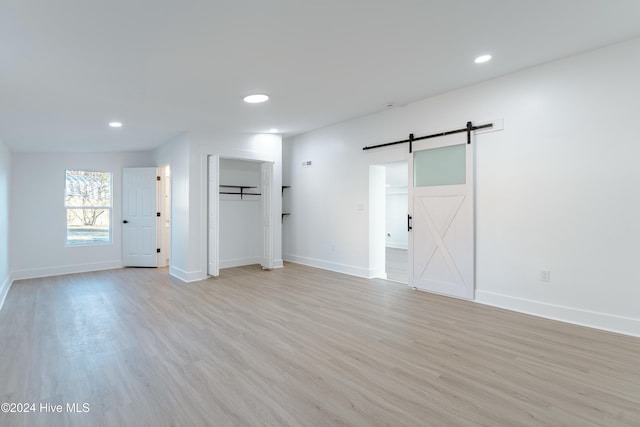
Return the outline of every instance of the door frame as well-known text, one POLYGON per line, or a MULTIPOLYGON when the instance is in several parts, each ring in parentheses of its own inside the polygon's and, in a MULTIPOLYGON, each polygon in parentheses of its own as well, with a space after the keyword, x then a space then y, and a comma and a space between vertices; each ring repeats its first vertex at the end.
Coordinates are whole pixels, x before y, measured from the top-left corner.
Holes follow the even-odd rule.
POLYGON ((157 173, 160 178, 158 189, 157 203, 160 214, 159 220, 157 226, 157 240, 160 251, 158 255, 158 267, 168 267, 170 263, 171 251, 171 232, 172 228, 171 219, 171 186, 170 165, 166 164, 157 168, 157 173), (168 234, 165 230, 167 221, 169 221, 168 234), (169 258, 169 263, 166 262, 169 258))
POLYGON ((268 217, 263 215, 263 221, 268 222, 269 228, 270 259, 266 263, 266 268, 275 268, 282 267, 281 262, 276 262, 274 246, 276 225, 276 217, 279 221, 280 212, 276 212, 277 208, 282 206, 272 202, 274 193, 280 195, 280 191, 274 191, 275 179, 275 162, 257 157, 240 157, 228 156, 217 154, 205 154, 201 156, 202 174, 202 184, 201 199, 202 211, 200 228, 203 232, 200 234, 206 237, 201 239, 203 274, 205 279, 209 276, 217 277, 209 273, 209 265, 210 261, 209 256, 211 243, 213 244, 216 252, 215 266, 214 273, 219 274, 219 180, 219 164, 221 159, 248 161, 271 164, 270 170, 271 176, 271 189, 268 203, 262 203, 269 211, 268 217), (216 205, 218 209, 215 218, 218 222, 215 226, 215 231, 211 237, 214 238, 214 242, 210 243, 209 238, 210 232, 209 223, 210 219, 209 214, 210 205, 209 200, 210 197, 218 197, 218 202, 216 205), (218 174, 216 180, 218 187, 215 191, 210 191, 210 183, 209 158, 213 157, 217 159, 218 174))
POLYGON ((219 276, 219 265, 220 261, 219 250, 219 178, 220 155, 207 155, 206 180, 206 190, 207 196, 205 205, 206 213, 206 237, 205 264, 206 275, 215 277, 219 276), (215 176, 212 176, 212 168, 215 167, 215 176), (214 191, 212 185, 216 187, 214 191), (211 256, 212 252, 216 255, 211 256))
MULTIPOLYGON (((408 168, 408 159, 389 161, 382 163, 373 163, 369 164, 369 271, 369 278, 379 278, 393 281, 404 284, 408 284, 408 280, 396 280, 388 278, 386 253, 387 245, 386 237, 388 220, 387 215, 389 188, 386 187, 387 179, 390 168, 400 164, 408 168)), ((398 188, 405 189, 407 193, 398 193, 404 194, 408 197, 408 182, 404 181, 400 187, 393 187, 397 190, 398 188)), ((406 217, 403 217, 402 222, 403 228, 407 234, 407 246, 408 244, 408 231, 406 228, 406 217)), ((408 204, 403 207, 408 210, 408 204)))
POLYGON ((273 208, 273 200, 272 195, 274 191, 274 162, 261 162, 261 205, 262 245, 261 264, 264 269, 274 269, 274 226, 273 219, 274 215, 273 208))

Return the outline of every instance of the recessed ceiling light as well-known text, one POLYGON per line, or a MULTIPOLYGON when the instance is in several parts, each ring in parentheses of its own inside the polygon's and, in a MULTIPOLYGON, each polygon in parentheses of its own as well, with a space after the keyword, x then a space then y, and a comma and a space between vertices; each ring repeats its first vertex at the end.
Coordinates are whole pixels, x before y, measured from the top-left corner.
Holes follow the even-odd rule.
POLYGON ((269 98, 269 96, 264 94, 256 94, 252 95, 249 95, 244 97, 244 101, 248 103, 261 103, 267 101, 269 98))
POLYGON ((474 62, 477 64, 485 63, 491 60, 492 56, 488 54, 486 54, 477 57, 474 62))
POLYGON ((110 122, 109 125, 111 127, 117 128, 122 127, 122 123, 120 122, 110 122))

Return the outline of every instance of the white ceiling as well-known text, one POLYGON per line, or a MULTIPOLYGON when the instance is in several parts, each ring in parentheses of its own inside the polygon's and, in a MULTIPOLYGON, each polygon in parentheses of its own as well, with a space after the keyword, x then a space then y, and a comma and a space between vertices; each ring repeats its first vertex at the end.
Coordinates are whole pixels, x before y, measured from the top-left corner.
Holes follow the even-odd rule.
POLYGON ((106 151, 152 149, 173 136, 186 131, 264 132, 275 127, 287 136, 384 109, 388 101, 400 105, 558 58, 640 36, 640 1, 634 0, 267 0, 0 0, 0 137, 12 151, 106 151), (252 93, 268 93, 272 100, 262 105, 244 104, 242 96, 252 93), (487 51, 495 57, 490 63, 480 66, 473 63, 474 57, 487 51), (106 124, 114 119, 125 123, 122 129, 111 129, 106 124))

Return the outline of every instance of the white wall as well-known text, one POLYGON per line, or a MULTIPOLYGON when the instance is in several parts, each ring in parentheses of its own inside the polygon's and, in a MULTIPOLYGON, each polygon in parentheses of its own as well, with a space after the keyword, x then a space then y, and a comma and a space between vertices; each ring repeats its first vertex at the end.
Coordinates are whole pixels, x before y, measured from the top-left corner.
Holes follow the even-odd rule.
POLYGON ((228 158, 274 162, 274 187, 272 204, 277 208, 273 219, 275 266, 282 266, 281 250, 281 194, 278 190, 282 184, 282 140, 280 135, 216 133, 193 133, 183 135, 167 143, 154 152, 156 163, 160 165, 169 164, 171 169, 172 187, 172 202, 171 257, 170 274, 186 282, 206 279, 207 272, 207 156, 213 154, 228 158))
POLYGON ((116 153, 12 153, 11 158, 11 268, 14 279, 29 278, 121 267, 121 183, 122 167, 154 166, 150 153, 122 152, 116 153), (112 240, 111 244, 82 246, 66 246, 66 217, 64 205, 66 169, 106 171, 113 173, 112 190, 113 203, 112 218, 112 240))
MULTIPOLYGON (((238 195, 230 195, 220 194, 219 201, 220 228, 219 235, 220 268, 226 268, 245 265, 260 264, 263 241, 261 196, 253 196, 245 194, 242 198, 238 195)), ((244 189, 245 193, 261 193, 261 162, 234 160, 220 158, 219 181, 221 185, 234 185, 255 186, 255 189, 244 189)), ((220 191, 239 193, 240 188, 224 188, 220 191)))
POLYGON ((364 277, 376 277, 379 273, 379 266, 370 264, 369 243, 369 216, 368 201, 370 165, 380 164, 406 158, 403 151, 390 156, 378 155, 378 161, 367 162, 362 157, 361 140, 376 141, 377 135, 366 125, 360 126, 360 121, 351 121, 286 140, 283 146, 283 158, 287 159, 286 183, 292 186, 287 192, 287 206, 291 214, 284 220, 283 233, 286 251, 282 256, 286 260, 364 277), (302 161, 312 161, 311 167, 302 166, 302 161))
POLYGON ((4 143, 0 139, 0 309, 3 304, 10 287, 12 281, 10 266, 10 228, 9 223, 10 213, 10 153, 4 143))
POLYGON ((640 199, 638 195, 640 145, 636 127, 640 84, 640 39, 634 40, 526 70, 402 107, 332 126, 287 140, 284 146, 290 183, 293 187, 290 218, 285 228, 286 259, 364 276, 368 275, 367 177, 369 165, 407 159, 407 147, 362 151, 363 146, 405 138, 411 132, 420 135, 464 126, 465 122, 504 118, 504 131, 477 135, 477 235, 476 298, 479 302, 640 336, 640 270, 636 267, 640 229, 640 199), (539 282, 539 269, 551 270, 551 283, 539 282), (299 167, 302 160, 314 160, 313 168, 299 167))

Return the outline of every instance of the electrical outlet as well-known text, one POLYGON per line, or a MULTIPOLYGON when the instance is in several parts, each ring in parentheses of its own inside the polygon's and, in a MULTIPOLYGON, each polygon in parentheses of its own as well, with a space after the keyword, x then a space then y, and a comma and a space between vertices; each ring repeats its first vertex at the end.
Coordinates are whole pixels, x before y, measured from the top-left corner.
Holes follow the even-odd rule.
POLYGON ((540 281, 545 282, 550 282, 550 270, 545 269, 541 269, 540 272, 540 281))

